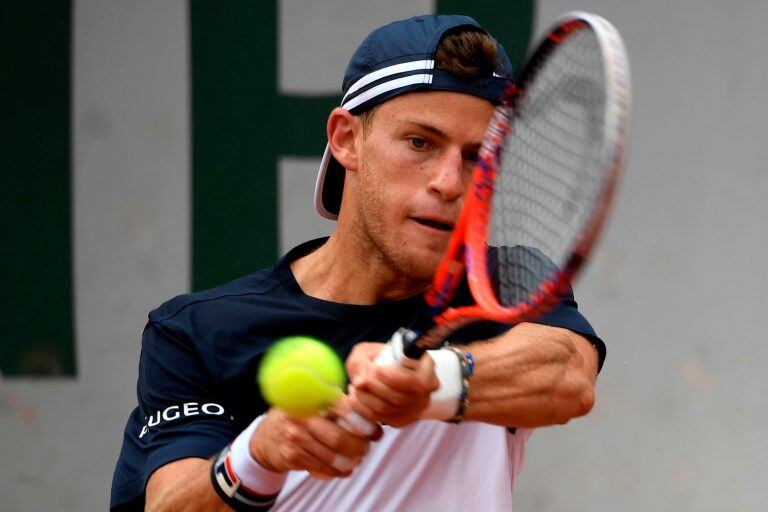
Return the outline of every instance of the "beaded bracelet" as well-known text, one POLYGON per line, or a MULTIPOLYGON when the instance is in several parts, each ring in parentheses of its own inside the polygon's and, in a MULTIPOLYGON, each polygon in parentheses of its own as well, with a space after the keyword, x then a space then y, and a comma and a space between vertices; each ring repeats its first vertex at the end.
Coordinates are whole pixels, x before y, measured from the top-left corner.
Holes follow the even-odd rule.
POLYGON ((459 404, 454 417, 447 421, 451 423, 461 423, 463 420, 463 416, 469 405, 469 379, 472 375, 474 370, 474 361, 471 353, 463 351, 450 343, 446 343, 445 347, 454 352, 458 358, 461 366, 462 378, 462 389, 459 398, 459 404))

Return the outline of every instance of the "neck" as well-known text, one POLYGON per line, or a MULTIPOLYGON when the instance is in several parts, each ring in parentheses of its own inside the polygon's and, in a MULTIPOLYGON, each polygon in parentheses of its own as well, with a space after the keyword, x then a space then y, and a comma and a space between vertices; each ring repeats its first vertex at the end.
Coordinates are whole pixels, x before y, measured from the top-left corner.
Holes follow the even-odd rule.
POLYGON ((342 236, 339 226, 324 245, 315 251, 291 263, 291 269, 299 285, 305 294, 320 299, 347 304, 366 305, 392 301, 412 296, 425 290, 429 283, 417 282, 405 276, 391 265, 381 253, 366 243, 360 243, 354 236, 342 236))

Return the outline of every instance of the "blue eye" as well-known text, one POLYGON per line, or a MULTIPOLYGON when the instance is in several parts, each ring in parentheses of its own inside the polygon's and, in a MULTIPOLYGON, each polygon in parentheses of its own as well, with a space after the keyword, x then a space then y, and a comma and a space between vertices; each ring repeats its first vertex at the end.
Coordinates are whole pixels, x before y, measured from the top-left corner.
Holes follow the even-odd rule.
POLYGON ((423 149, 427 146, 428 142, 426 139, 418 137, 412 137, 408 139, 411 145, 412 146, 417 149, 423 149))

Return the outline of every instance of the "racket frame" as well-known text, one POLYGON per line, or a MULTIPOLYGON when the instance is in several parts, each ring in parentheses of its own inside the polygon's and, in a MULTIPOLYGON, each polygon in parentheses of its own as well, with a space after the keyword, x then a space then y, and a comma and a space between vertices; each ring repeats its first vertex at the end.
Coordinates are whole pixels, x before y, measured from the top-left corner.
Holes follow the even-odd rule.
POLYGON ((422 333, 413 329, 402 329, 396 334, 403 342, 403 355, 416 359, 426 350, 438 346, 454 331, 470 323, 486 320, 501 323, 514 324, 532 320, 544 314, 559 303, 561 297, 570 287, 572 281, 583 266, 599 237, 612 204, 626 149, 630 96, 630 79, 625 47, 616 28, 600 16, 578 11, 564 14, 528 58, 516 81, 507 88, 502 102, 495 111, 488 128, 462 209, 447 249, 425 298, 433 318, 434 325, 422 333), (604 55, 604 74, 607 80, 604 145, 601 160, 606 169, 592 214, 576 241, 566 263, 549 279, 543 282, 527 301, 511 307, 501 305, 495 295, 487 267, 487 238, 493 193, 502 144, 509 132, 514 129, 514 108, 525 96, 525 86, 541 62, 556 48, 578 31, 592 29, 604 55), (450 302, 465 273, 476 304, 451 308, 450 302))

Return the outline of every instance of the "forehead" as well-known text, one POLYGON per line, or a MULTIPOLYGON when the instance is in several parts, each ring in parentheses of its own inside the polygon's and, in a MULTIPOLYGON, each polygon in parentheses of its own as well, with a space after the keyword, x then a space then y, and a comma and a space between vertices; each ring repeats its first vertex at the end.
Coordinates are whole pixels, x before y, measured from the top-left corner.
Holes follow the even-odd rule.
POLYGON ((407 93, 391 99, 381 104, 376 111, 373 123, 374 127, 397 129, 412 124, 426 125, 447 133, 459 133, 481 139, 495 107, 487 100, 468 94, 449 91, 424 91, 407 93))

